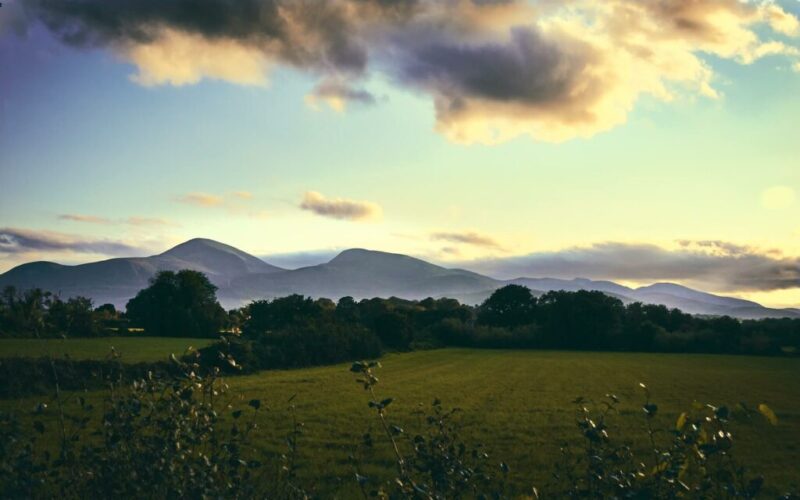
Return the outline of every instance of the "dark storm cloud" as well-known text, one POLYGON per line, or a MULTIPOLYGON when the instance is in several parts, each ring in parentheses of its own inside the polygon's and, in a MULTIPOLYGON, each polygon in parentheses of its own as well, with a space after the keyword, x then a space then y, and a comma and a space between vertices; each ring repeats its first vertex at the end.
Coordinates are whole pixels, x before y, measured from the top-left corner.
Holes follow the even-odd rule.
POLYGON ((41 231, 12 228, 0 228, 0 253, 15 254, 36 251, 66 251, 84 253, 94 253, 110 255, 136 255, 141 253, 140 249, 121 242, 86 238, 47 231, 41 231))
POLYGON ((452 108, 457 108, 468 97, 483 98, 500 102, 511 101, 538 103, 562 100, 573 87, 586 63, 577 58, 569 58, 559 45, 546 41, 534 28, 516 28, 511 31, 510 40, 503 43, 492 42, 480 44, 467 44, 449 40, 428 40, 411 47, 399 70, 401 78, 406 82, 434 89, 439 94, 448 98, 452 108))
POLYGON ((465 267, 500 278, 529 277, 584 278, 641 281, 653 281, 668 280, 702 283, 717 290, 740 291, 774 290, 800 287, 800 259, 778 257, 771 253, 764 253, 748 247, 722 242, 697 242, 681 241, 682 250, 671 250, 648 244, 605 243, 553 252, 540 252, 518 257, 485 260, 461 263, 465 267), (709 247, 724 248, 724 252, 710 252, 702 250, 709 247))
POLYGON ((78 46, 100 46, 118 43, 150 43, 157 39, 160 29, 167 28, 202 36, 208 39, 231 39, 258 47, 290 64, 302 67, 359 73, 367 66, 368 54, 359 33, 359 26, 372 21, 398 22, 413 14, 417 0, 352 0, 344 1, 236 0, 23 0, 29 16, 41 20, 66 43, 78 46))
POLYGON ((374 97, 360 85, 376 72, 392 82, 425 93, 434 100, 438 130, 455 141, 494 143, 525 134, 549 141, 561 141, 578 136, 587 137, 623 123, 641 95, 648 94, 667 101, 674 97, 673 85, 713 99, 719 96, 713 87, 713 69, 699 56, 704 53, 747 64, 765 56, 781 54, 795 61, 799 52, 793 41, 767 41, 769 31, 792 37, 800 34, 798 19, 775 3, 766 1, 712 0, 624 0, 590 1, 416 0, 23 0, 29 19, 40 19, 65 42, 79 46, 107 46, 139 68, 134 80, 144 85, 187 85, 209 77, 247 85, 263 84, 268 68, 280 64, 300 68, 321 81, 311 97, 348 102, 373 103, 374 97))
POLYGON ((96 44, 121 40, 150 41, 152 35, 151 28, 157 26, 169 26, 210 37, 226 37, 246 39, 269 39, 282 37, 286 28, 279 15, 276 2, 268 0, 117 0, 113 1, 97 0, 29 0, 26 5, 39 15, 48 26, 70 43, 79 44, 96 44))
POLYGON ((41 20, 66 43, 79 46, 98 46, 123 43, 152 43, 158 38, 160 29, 167 28, 201 36, 210 39, 230 39, 257 46, 290 64, 305 67, 329 65, 338 69, 357 73, 363 70, 367 61, 367 52, 355 37, 345 11, 335 3, 317 2, 283 2, 270 0, 26 0, 28 11, 41 20))

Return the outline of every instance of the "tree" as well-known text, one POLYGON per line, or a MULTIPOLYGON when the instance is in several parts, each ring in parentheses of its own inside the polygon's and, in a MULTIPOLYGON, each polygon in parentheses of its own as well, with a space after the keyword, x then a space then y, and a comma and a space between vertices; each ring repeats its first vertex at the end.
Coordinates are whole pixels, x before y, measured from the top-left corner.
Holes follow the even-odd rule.
POLYGON ((359 307, 357 302, 350 296, 345 296, 340 298, 336 306, 335 313, 336 320, 346 323, 355 323, 360 320, 359 307))
POLYGON ((260 335, 269 331, 276 331, 291 326, 295 326, 318 320, 322 317, 324 310, 320 302, 315 302, 312 298, 296 294, 270 300, 262 300, 254 301, 247 306, 247 317, 242 329, 245 336, 253 336, 260 335))
POLYGON ((30 335, 37 336, 47 333, 46 317, 48 308, 53 298, 52 294, 37 288, 19 291, 14 286, 6 286, 0 295, 0 336, 19 335, 30 335))
POLYGON ((203 273, 190 270, 181 270, 176 273, 171 271, 161 271, 152 278, 148 287, 142 290, 127 303, 126 310, 132 323, 145 329, 148 334, 158 336, 215 336, 227 322, 227 314, 217 301, 216 294, 217 287, 213 285, 203 273))
POLYGON ((91 299, 79 296, 70 298, 65 302, 56 297, 52 301, 48 309, 47 316, 48 326, 53 329, 56 333, 64 334, 70 337, 86 337, 97 336, 100 331, 100 326, 98 322, 98 315, 94 312, 91 299))
POLYGON ((625 310, 623 303, 618 299, 597 291, 580 290, 576 292, 558 291, 551 291, 540 297, 538 304, 538 315, 544 335, 551 347, 575 349, 597 349, 607 347, 620 336, 625 310))
POLYGON ((530 289, 524 286, 511 284, 496 290, 479 308, 478 319, 479 324, 502 327, 516 327, 532 323, 535 315, 537 300, 532 294, 530 289))

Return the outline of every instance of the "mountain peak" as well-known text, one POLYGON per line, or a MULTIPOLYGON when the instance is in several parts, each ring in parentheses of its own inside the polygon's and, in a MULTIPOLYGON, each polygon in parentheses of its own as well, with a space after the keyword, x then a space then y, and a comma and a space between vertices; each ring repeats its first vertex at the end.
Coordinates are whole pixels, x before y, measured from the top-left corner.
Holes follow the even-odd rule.
POLYGON ((336 264, 358 262, 362 262, 366 260, 388 260, 392 259, 413 260, 415 261, 420 259, 415 259, 406 255, 367 249, 361 248, 353 248, 344 250, 331 260, 329 263, 336 264))
POLYGON ((244 253, 236 248, 214 240, 206 238, 192 238, 167 250, 159 255, 178 255, 190 252, 208 250, 218 250, 236 253, 244 253))
POLYGON ((232 246, 208 238, 194 238, 177 245, 157 256, 158 259, 175 259, 193 264, 188 267, 215 274, 220 274, 267 273, 282 271, 282 269, 271 265, 254 256, 232 246))

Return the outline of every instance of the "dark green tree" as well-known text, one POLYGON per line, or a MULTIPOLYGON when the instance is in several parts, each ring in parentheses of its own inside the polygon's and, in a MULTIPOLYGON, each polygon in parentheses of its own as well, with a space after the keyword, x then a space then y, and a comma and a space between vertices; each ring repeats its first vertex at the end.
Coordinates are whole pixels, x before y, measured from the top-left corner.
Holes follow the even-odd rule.
POLYGON ((254 301, 247 306, 247 318, 243 324, 242 331, 245 336, 257 336, 267 332, 280 330, 290 326, 295 326, 320 320, 323 315, 324 310, 321 304, 309 297, 297 294, 270 300, 264 300, 254 301))
POLYGON ((100 326, 98 320, 99 315, 94 312, 91 299, 79 296, 70 298, 66 302, 55 297, 50 304, 47 313, 47 319, 48 327, 56 333, 65 335, 69 337, 88 337, 97 336, 100 331, 100 326))
POLYGON ((215 336, 226 325, 227 314, 217 301, 216 294, 217 287, 213 285, 203 273, 190 270, 182 270, 177 272, 161 271, 152 278, 148 287, 140 291, 126 306, 127 314, 133 325, 143 327, 147 334, 157 336, 215 336))
POLYGON ((537 303, 537 299, 532 295, 531 290, 523 286, 511 284, 495 290, 489 298, 479 307, 478 320, 479 324, 502 327, 515 327, 529 324, 534 321, 537 303))
POLYGON ((621 333, 625 311, 623 303, 618 299, 597 291, 580 290, 576 292, 550 291, 539 298, 537 315, 543 330, 544 337, 549 340, 550 346, 573 349, 598 349, 609 346, 621 333))

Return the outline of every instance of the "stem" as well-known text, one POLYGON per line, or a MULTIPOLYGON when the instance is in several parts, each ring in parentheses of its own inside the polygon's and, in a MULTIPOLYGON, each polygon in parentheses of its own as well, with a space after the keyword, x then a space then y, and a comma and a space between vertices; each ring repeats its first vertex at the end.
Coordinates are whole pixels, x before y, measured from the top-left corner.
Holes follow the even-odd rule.
MULTIPOLYGON (((392 444, 395 455, 397 459, 398 469, 402 478, 406 478, 407 476, 405 468, 405 461, 402 456, 397 443, 389 427, 382 409, 378 409, 378 414, 384 430, 392 444)), ((369 387, 369 391, 374 401, 376 401, 377 397, 371 385, 369 387)))

